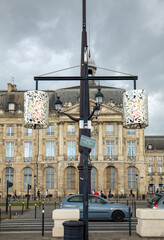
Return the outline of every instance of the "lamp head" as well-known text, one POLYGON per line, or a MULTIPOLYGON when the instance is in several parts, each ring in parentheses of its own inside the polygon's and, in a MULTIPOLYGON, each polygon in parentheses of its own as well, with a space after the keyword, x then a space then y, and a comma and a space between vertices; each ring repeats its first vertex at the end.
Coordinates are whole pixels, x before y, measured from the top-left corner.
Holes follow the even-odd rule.
POLYGON ((61 110, 62 102, 60 101, 60 97, 58 96, 56 101, 55 104, 55 110, 59 112, 61 110))
POLYGON ((95 94, 96 103, 100 105, 102 102, 103 98, 103 94, 101 93, 101 89, 98 89, 98 91, 96 95, 95 94))

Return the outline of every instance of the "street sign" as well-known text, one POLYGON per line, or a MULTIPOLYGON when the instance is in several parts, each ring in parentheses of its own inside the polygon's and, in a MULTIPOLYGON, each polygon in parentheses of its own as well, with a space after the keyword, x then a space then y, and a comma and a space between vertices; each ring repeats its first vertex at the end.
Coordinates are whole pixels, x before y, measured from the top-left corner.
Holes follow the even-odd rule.
POLYGON ((95 138, 91 138, 84 135, 81 135, 80 142, 80 146, 85 147, 92 149, 95 147, 96 143, 96 139, 95 138))

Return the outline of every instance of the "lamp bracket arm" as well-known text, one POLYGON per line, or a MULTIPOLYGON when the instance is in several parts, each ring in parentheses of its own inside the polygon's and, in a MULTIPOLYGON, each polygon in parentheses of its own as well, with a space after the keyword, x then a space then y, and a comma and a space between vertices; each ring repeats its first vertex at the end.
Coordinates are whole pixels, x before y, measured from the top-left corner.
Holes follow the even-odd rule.
POLYGON ((80 118, 75 118, 68 114, 63 112, 58 112, 60 113, 67 116, 72 120, 76 122, 79 122, 80 118))
POLYGON ((100 106, 98 104, 97 106, 97 102, 93 109, 92 113, 89 115, 88 120, 90 120, 94 114, 94 113, 96 110, 100 110, 100 106))

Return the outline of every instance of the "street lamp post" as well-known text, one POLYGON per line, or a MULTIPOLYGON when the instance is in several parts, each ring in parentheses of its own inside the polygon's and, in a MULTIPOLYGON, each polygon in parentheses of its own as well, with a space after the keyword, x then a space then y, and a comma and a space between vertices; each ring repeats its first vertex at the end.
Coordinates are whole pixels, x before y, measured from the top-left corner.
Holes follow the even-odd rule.
MULTIPOLYGON (((66 77, 42 76, 37 76, 33 78, 36 82, 36 90, 38 90, 38 81, 80 81, 80 118, 75 118, 66 113, 60 111, 62 102, 60 101, 60 97, 58 97, 55 106, 57 113, 61 113, 67 116, 72 120, 77 122, 84 121, 84 129, 79 129, 79 141, 82 135, 90 137, 90 131, 87 127, 88 120, 92 119, 92 116, 98 114, 100 109, 100 105, 102 102, 102 98, 103 96, 99 89, 96 95, 96 104, 91 114, 90 115, 89 100, 89 80, 104 80, 108 81, 113 80, 130 80, 134 81, 134 89, 136 89, 136 81, 138 77, 133 75, 129 76, 88 76, 88 65, 87 42, 86 19, 86 0, 82 0, 82 14, 83 18, 82 27, 82 33, 81 56, 81 76, 66 77)), ((80 161, 78 168, 79 170, 79 193, 83 194, 83 210, 84 232, 84 240, 88 240, 88 195, 91 191, 91 187, 90 183, 91 179, 91 166, 88 162, 89 157, 89 149, 85 147, 81 147, 79 143, 80 161)), ((38 124, 38 118, 36 118, 33 124, 33 128, 42 128, 39 126, 40 122, 38 124)), ((32 124, 30 123, 31 119, 28 119, 28 115, 29 114, 25 113, 27 125, 32 128, 32 124)), ((25 109, 29 110, 28 109, 28 104, 25 109)), ((44 105, 44 109, 46 109, 46 105, 44 105)), ((45 114, 43 111, 43 115, 45 114)), ((46 124, 43 125, 46 126, 46 124)), ((45 116, 44 119, 45 121, 45 116)))
POLYGON ((36 200, 36 179, 37 179, 36 175, 34 175, 34 200, 36 200))
POLYGON ((138 201, 138 174, 136 174, 136 189, 137 199, 138 201))

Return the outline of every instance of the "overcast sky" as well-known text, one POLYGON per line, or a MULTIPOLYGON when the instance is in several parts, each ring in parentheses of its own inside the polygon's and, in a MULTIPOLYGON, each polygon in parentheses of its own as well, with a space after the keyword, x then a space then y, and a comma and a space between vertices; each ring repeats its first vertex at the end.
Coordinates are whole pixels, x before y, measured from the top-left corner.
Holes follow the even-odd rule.
MULTIPOLYGON (((164 0, 87 0, 87 22, 88 44, 91 50, 92 57, 95 61, 97 66, 129 73, 133 74, 138 76, 137 88, 147 90, 149 97, 149 126, 146 130, 146 135, 164 135, 164 106, 163 102, 164 88, 164 0)), ((0 90, 6 90, 8 82, 16 84, 18 90, 25 90, 35 89, 35 83, 32 77, 42 74, 70 67, 80 65, 82 18, 82 0, 0 0, 0 90)), ((128 90, 133 88, 132 82, 100 82, 105 85, 124 88, 128 90)), ((45 89, 54 90, 63 86, 63 81, 59 83, 39 83, 39 89, 45 89)), ((59 76, 68 75, 80 75, 80 68, 75 69, 58 73, 59 76)), ((96 75, 113 75, 112 72, 105 71, 98 69, 96 75)), ((76 83, 66 82, 64 87, 71 86, 76 83)))

